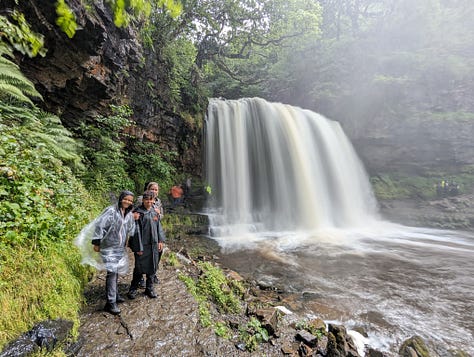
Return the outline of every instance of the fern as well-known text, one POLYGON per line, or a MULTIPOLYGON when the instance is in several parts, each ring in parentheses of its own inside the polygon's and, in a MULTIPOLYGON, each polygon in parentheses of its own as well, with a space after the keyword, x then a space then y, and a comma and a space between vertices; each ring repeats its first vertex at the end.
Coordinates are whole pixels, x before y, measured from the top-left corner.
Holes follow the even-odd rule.
POLYGON ((40 94, 35 88, 32 82, 23 75, 18 65, 5 57, 5 55, 12 57, 12 51, 2 42, 0 42, 0 100, 9 100, 12 102, 33 104, 29 97, 42 98, 40 94))
POLYGON ((26 108, 0 103, 0 122, 11 127, 17 127, 21 129, 26 141, 39 146, 43 145, 47 147, 49 151, 54 153, 56 157, 62 161, 75 171, 82 171, 84 168, 82 162, 82 158, 78 153, 80 148, 78 143, 73 138, 71 133, 65 128, 62 125, 59 118, 53 114, 42 111, 37 108, 26 108))

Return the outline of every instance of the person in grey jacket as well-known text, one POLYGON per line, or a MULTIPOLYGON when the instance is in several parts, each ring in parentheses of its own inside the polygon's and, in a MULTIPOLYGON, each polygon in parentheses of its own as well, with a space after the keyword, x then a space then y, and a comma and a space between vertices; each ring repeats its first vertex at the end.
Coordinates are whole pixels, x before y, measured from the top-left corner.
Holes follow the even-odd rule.
POLYGON ((135 209, 133 213, 138 213, 139 217, 137 221, 137 227, 136 234, 129 240, 129 246, 134 253, 135 261, 133 276, 128 295, 129 299, 135 299, 137 294, 139 283, 144 273, 146 276, 146 283, 145 294, 151 298, 156 298, 157 296, 154 290, 154 283, 156 274, 157 266, 159 262, 159 254, 162 250, 165 239, 165 235, 160 223, 160 214, 154 208, 155 195, 153 191, 144 191, 142 205, 135 209))
POLYGON ((119 295, 117 286, 119 274, 124 274, 128 272, 129 265, 126 250, 126 246, 128 237, 134 234, 136 229, 135 223, 135 219, 138 219, 138 215, 134 216, 131 212, 133 208, 134 193, 128 191, 121 191, 117 204, 107 207, 93 223, 94 231, 92 238, 93 247, 95 252, 99 252, 103 263, 103 268, 107 269, 106 282, 106 297, 107 301, 105 305, 104 310, 116 315, 121 313, 117 304, 125 300, 119 295))

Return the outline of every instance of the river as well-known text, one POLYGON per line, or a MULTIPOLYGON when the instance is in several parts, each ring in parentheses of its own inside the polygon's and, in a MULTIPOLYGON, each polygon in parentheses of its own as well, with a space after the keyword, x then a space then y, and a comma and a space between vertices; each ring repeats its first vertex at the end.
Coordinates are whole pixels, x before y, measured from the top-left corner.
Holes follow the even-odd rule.
POLYGON ((334 230, 311 234, 299 232, 282 232, 278 235, 262 233, 244 237, 237 236, 214 238, 221 247, 220 257, 223 264, 253 279, 300 295, 303 301, 304 313, 323 317, 327 321, 339 322, 349 328, 362 327, 368 334, 368 345, 384 351, 395 353, 404 340, 416 334, 422 337, 441 356, 450 356, 449 350, 461 349, 474 356, 473 288, 474 284, 474 237, 471 233, 408 227, 381 221, 378 225, 362 230, 334 230))

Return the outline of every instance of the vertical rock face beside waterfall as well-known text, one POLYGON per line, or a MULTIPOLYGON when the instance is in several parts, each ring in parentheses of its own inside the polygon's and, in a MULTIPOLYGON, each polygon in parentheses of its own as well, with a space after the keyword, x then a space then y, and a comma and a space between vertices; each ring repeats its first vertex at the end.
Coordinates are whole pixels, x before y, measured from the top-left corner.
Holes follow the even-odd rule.
POLYGON ((433 170, 452 172, 460 171, 460 168, 474 166, 474 119, 455 119, 457 120, 401 119, 395 120, 381 119, 372 125, 367 126, 363 133, 354 133, 348 132, 358 153, 368 169, 372 173, 388 171, 399 171, 418 174, 433 170))
POLYGON ((173 107, 169 100, 166 69, 149 49, 142 47, 139 40, 139 34, 133 27, 119 28, 115 26, 110 8, 103 2, 94 2, 90 9, 85 9, 81 0, 69 0, 68 4, 74 12, 79 29, 71 40, 55 24, 56 13, 55 2, 33 0, 22 1, 16 6, 14 0, 7 0, 1 4, 5 9, 20 8, 34 31, 43 34, 47 51, 45 57, 38 56, 31 59, 17 53, 17 61, 25 74, 35 85, 44 98, 38 105, 48 111, 59 115, 64 125, 71 129, 77 128, 81 122, 89 122, 98 115, 109 115, 111 105, 128 105, 134 110, 133 120, 138 124, 128 130, 138 139, 143 138, 156 143, 164 152, 172 151, 178 153, 175 164, 184 170, 199 175, 201 171, 201 137, 200 128, 185 120, 173 107))

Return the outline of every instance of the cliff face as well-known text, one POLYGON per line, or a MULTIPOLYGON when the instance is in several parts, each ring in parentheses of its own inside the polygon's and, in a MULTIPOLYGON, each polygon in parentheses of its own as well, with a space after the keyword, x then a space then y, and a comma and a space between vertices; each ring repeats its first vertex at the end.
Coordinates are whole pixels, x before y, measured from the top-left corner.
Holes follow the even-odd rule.
POLYGON ((352 135, 352 140, 356 150, 370 172, 402 171, 408 174, 422 174, 429 171, 459 172, 464 167, 474 165, 474 143, 472 139, 474 134, 474 120, 465 119, 449 120, 418 120, 379 122, 371 127, 367 127, 363 135, 352 135))
MULTIPOLYGON (((114 25, 110 9, 102 2, 87 10, 82 5, 82 0, 71 0, 67 2, 76 15, 76 22, 80 27, 73 38, 69 39, 55 24, 56 16, 54 2, 33 0, 20 2, 19 7, 35 31, 45 35, 45 47, 49 50, 44 58, 17 58, 22 70, 44 97, 44 102, 39 104, 46 110, 60 116, 65 126, 73 130, 82 122, 88 122, 98 114, 107 115, 110 110, 110 104, 120 105, 127 104, 133 109, 134 114, 132 118, 138 125, 131 130, 138 140, 145 138, 156 143, 162 150, 178 152, 178 156, 174 164, 186 172, 199 175, 201 171, 200 130, 175 113, 167 101, 163 83, 160 67, 148 65, 152 60, 138 41, 138 33, 131 27, 119 28, 114 25)), ((13 7, 14 1, 7 0, 6 8, 13 7)))

